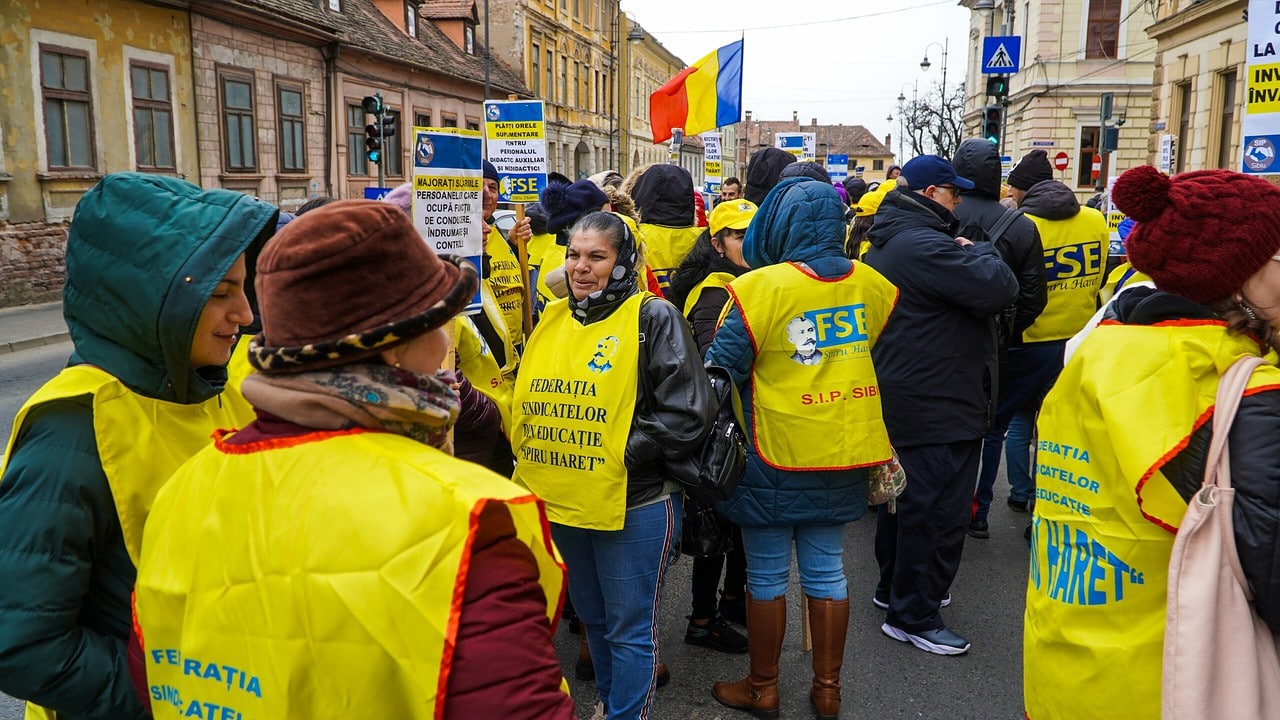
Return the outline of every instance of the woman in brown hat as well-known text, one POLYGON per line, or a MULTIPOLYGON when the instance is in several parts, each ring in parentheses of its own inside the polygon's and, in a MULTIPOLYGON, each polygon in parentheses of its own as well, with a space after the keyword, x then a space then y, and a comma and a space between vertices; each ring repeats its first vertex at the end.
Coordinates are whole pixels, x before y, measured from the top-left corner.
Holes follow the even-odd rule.
POLYGON ((218 432, 214 444, 177 473, 157 498, 143 542, 135 600, 152 703, 158 717, 190 713, 190 704, 224 717, 572 718, 551 640, 565 574, 551 543, 541 502, 502 477, 450 456, 448 434, 460 405, 451 374, 439 370, 449 344, 441 329, 473 296, 478 282, 471 264, 434 255, 402 211, 385 203, 338 201, 296 219, 268 245, 258 262, 257 290, 264 328, 249 350, 257 371, 242 386, 258 417, 243 430, 218 432))
MULTIPOLYGON (((1025 713, 1030 720, 1077 718, 1151 720, 1162 717, 1162 694, 1182 689, 1161 687, 1170 558, 1191 499, 1200 491, 1215 424, 1215 397, 1223 373, 1241 358, 1266 357, 1268 362, 1254 370, 1227 436, 1230 478, 1234 491, 1234 542, 1240 573, 1253 596, 1253 612, 1273 630, 1280 630, 1280 400, 1280 371, 1273 365, 1280 338, 1280 190, 1262 178, 1221 170, 1189 172, 1169 178, 1148 165, 1123 173, 1111 194, 1116 205, 1137 223, 1126 243, 1132 266, 1152 279, 1156 287, 1136 287, 1115 298, 1102 323, 1080 344, 1046 398, 1038 421, 1037 476, 1024 640, 1025 713)), ((1222 667, 1208 680, 1220 697, 1239 697, 1235 718, 1258 718, 1264 688, 1280 688, 1280 680, 1222 667)))

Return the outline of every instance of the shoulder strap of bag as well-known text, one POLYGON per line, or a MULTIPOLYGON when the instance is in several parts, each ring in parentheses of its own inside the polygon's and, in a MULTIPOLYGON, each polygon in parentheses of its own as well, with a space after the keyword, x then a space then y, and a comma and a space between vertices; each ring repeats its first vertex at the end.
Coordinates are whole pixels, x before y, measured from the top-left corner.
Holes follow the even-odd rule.
POLYGON ((989 240, 994 245, 1017 219, 1023 215, 1021 209, 1011 208, 1006 210, 996 223, 988 233, 989 240))
POLYGON ((1217 391, 1213 416, 1213 426, 1211 443, 1206 459, 1205 473, 1202 488, 1217 486, 1224 488, 1231 488, 1229 454, 1227 450, 1228 436, 1240 403, 1244 391, 1254 370, 1266 362, 1259 356, 1247 356, 1236 361, 1221 378, 1217 391))

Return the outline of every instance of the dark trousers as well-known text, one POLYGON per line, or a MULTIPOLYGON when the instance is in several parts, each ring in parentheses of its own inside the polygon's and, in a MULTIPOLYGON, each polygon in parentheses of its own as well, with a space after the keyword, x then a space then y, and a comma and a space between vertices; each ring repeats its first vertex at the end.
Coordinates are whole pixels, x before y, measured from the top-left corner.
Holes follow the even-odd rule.
POLYGON ((880 568, 879 597, 888 597, 889 607, 886 620, 890 625, 909 632, 927 631, 944 627, 938 608, 949 589, 959 568, 981 455, 982 438, 954 443, 896 448, 907 477, 907 487, 897 501, 897 514, 889 514, 883 505, 878 508, 875 554, 880 568))
POLYGON ((700 620, 714 617, 717 610, 716 592, 718 587, 722 568, 724 569, 724 589, 726 594, 742 598, 745 592, 746 582, 746 562, 741 533, 737 525, 733 525, 733 548, 729 553, 707 557, 697 557, 693 559, 692 576, 692 618, 700 620))

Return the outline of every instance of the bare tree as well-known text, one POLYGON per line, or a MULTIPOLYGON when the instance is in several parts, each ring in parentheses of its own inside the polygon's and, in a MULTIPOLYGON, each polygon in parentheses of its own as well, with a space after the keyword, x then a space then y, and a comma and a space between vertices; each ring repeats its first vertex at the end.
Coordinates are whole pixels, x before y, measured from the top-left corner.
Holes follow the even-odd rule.
POLYGON ((935 84, 929 90, 915 99, 906 103, 903 110, 905 138, 910 145, 914 155, 935 154, 950 158, 963 138, 964 89, 963 84, 947 88, 945 97, 941 85, 935 84))

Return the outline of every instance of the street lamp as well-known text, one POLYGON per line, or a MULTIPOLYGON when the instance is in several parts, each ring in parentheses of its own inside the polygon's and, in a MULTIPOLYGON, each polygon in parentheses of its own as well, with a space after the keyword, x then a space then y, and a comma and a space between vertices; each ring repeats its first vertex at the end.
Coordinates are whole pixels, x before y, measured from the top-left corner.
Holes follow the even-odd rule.
POLYGON ((921 70, 926 71, 932 66, 927 54, 930 47, 937 45, 942 49, 941 71, 942 75, 942 93, 945 105, 946 89, 947 62, 949 38, 946 38, 942 44, 932 42, 927 45, 924 57, 920 64, 921 70))
POLYGON ((918 102, 918 85, 916 80, 911 83, 904 83, 900 88, 900 93, 897 99, 899 104, 899 123, 900 129, 898 146, 899 144, 898 161, 901 162, 903 157, 903 139, 905 132, 905 119, 906 111, 904 106, 906 101, 905 89, 909 84, 913 89, 912 101, 913 105, 918 102))

